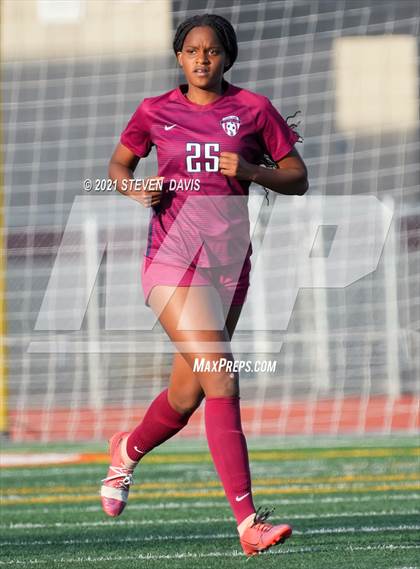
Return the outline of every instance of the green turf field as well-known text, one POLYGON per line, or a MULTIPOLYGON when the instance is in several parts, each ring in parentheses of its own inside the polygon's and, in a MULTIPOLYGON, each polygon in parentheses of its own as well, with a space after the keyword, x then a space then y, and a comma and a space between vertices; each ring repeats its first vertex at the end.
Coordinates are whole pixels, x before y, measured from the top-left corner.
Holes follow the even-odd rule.
POLYGON ((318 569, 402 569, 420 567, 420 519, 419 450, 411 439, 380 439, 371 442, 364 440, 338 444, 326 443, 272 444, 249 441, 256 505, 275 505, 274 522, 291 522, 295 532, 290 540, 262 555, 248 560, 241 552, 234 523, 204 445, 186 445, 181 441, 165 445, 144 459, 137 470, 128 506, 120 519, 108 519, 100 509, 98 492, 101 478, 106 475, 106 464, 96 464, 2 469, 1 566, 77 567, 110 569, 155 568, 221 569, 242 566, 318 569))

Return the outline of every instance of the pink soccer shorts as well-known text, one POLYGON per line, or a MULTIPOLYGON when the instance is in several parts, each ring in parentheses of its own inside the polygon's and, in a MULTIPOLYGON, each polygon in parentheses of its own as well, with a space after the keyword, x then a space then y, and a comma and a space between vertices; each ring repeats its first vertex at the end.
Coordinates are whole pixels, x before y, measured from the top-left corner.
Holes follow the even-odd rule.
POLYGON ((152 288, 157 285, 178 286, 206 286, 213 285, 219 293, 223 305, 241 305, 245 302, 249 285, 249 278, 251 267, 251 263, 249 255, 241 265, 243 265, 238 279, 236 276, 239 272, 237 264, 212 267, 199 267, 191 263, 187 269, 181 266, 165 264, 154 261, 149 257, 144 256, 142 266, 141 278, 145 301, 146 306, 150 306, 148 300, 152 288), (232 298, 232 290, 234 291, 232 298))

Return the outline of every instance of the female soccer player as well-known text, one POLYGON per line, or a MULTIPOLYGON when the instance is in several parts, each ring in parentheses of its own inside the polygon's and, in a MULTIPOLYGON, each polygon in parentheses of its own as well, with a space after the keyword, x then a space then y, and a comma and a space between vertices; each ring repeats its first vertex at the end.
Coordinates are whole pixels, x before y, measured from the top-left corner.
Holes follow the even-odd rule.
POLYGON ((117 432, 110 440, 111 461, 107 476, 102 482, 101 495, 103 510, 110 516, 119 516, 125 507, 135 467, 145 455, 181 430, 205 398, 205 426, 210 453, 236 520, 240 541, 246 555, 254 555, 289 537, 293 531, 288 524, 272 525, 266 522, 269 512, 256 511, 253 503, 247 445, 241 426, 238 372, 216 367, 194 370, 194 361, 220 362, 223 357, 233 364, 230 343, 248 291, 251 253, 247 199, 250 183, 255 182, 278 193, 303 195, 308 188, 306 167, 293 146, 300 136, 291 129, 266 97, 229 84, 223 77, 236 61, 238 51, 236 36, 231 24, 223 17, 207 14, 190 18, 179 25, 172 46, 188 82, 162 95, 144 99, 126 126, 110 161, 109 177, 117 182, 118 190, 152 209, 146 253, 143 260, 142 281, 146 304, 152 308, 176 348, 169 385, 150 405, 141 423, 131 432, 117 432), (132 189, 123 192, 123 181, 132 180, 139 159, 148 155, 152 146, 157 146, 158 176, 147 181, 163 181, 162 191, 147 191, 146 183, 140 191, 132 189), (260 166, 264 155, 269 155, 277 165, 276 170, 260 166))

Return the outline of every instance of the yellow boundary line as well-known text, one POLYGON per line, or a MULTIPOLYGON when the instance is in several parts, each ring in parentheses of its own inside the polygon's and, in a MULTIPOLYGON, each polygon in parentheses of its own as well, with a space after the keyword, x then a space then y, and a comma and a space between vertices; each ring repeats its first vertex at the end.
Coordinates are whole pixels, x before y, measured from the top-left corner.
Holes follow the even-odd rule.
MULTIPOLYGON (((336 485, 328 487, 318 488, 257 488, 252 493, 257 496, 260 495, 315 494, 360 493, 397 491, 405 491, 420 490, 420 484, 408 484, 403 486, 394 484, 386 484, 382 485, 368 487, 361 485, 350 486, 346 488, 337 488, 336 485)), ((204 490, 200 492, 173 492, 165 493, 159 492, 147 493, 131 492, 130 497, 130 501, 147 501, 160 499, 193 498, 223 498, 225 495, 223 490, 204 490)), ((99 490, 97 494, 82 496, 56 496, 25 498, 26 497, 14 497, 3 501, 3 506, 17 504, 21 505, 40 504, 80 503, 92 501, 99 501, 99 490)))

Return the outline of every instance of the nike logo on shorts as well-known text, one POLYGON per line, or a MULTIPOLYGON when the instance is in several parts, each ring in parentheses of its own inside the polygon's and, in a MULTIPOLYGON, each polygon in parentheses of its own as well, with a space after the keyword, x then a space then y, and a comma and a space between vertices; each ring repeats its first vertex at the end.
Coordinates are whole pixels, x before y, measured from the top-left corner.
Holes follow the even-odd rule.
POLYGON ((178 125, 174 124, 172 125, 164 125, 164 127, 165 131, 169 131, 170 130, 176 126, 178 125))
POLYGON ((240 502, 250 494, 250 492, 247 493, 242 496, 236 496, 236 498, 235 498, 237 502, 240 502))
POLYGON ((143 450, 142 452, 140 449, 139 450, 137 446, 134 446, 134 450, 137 452, 142 453, 140 454, 145 454, 143 450))

